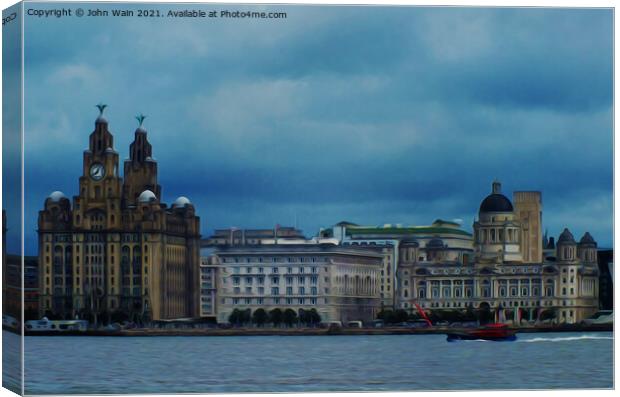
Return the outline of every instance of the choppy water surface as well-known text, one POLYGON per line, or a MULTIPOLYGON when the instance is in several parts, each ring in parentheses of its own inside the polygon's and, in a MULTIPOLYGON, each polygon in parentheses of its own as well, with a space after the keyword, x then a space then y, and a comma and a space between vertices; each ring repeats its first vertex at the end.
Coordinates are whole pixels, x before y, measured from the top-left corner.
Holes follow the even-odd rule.
POLYGON ((542 334, 520 334, 516 342, 461 341, 448 343, 444 335, 330 336, 288 337, 284 336, 234 337, 26 337, 25 350, 26 394, 112 393, 255 392, 438 390, 495 389, 599 388, 613 388, 613 333, 546 333, 542 334))
POLYGON ((2 386, 16 393, 21 393, 21 384, 22 380, 21 365, 21 337, 12 333, 3 331, 2 346, 2 386))

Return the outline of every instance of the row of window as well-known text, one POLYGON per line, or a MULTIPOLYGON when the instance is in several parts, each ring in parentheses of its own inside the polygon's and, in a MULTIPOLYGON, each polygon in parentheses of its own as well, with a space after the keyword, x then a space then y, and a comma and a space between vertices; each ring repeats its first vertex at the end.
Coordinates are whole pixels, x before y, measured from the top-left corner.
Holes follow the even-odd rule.
MULTIPOLYGON (((469 298, 474 297, 474 289, 470 287, 460 288, 447 287, 441 288, 434 287, 430 288, 431 294, 430 298, 449 298, 453 297, 458 298, 464 297, 469 298)), ((508 297, 508 291, 510 296, 521 296, 526 297, 535 296, 539 296, 541 289, 538 287, 522 287, 519 295, 519 288, 516 287, 508 288, 501 286, 498 289, 498 297, 508 297)), ((486 298, 491 297, 491 287, 480 287, 480 297, 486 298)), ((418 297, 422 299, 427 298, 427 288, 418 288, 418 297)), ((554 288, 549 286, 545 291, 547 296, 553 296, 554 288)), ((406 299, 408 296, 408 289, 403 289, 403 295, 406 299)))
POLYGON ((225 257, 221 259, 223 263, 239 263, 243 262, 250 263, 262 263, 266 262, 275 263, 281 263, 286 262, 290 263, 301 262, 299 263, 319 262, 321 258, 311 257, 289 257, 285 258, 281 257, 273 257, 267 258, 261 257, 255 258, 257 257, 236 258, 238 257, 228 258, 225 257))
MULTIPOLYGON (((318 282, 318 276, 304 277, 306 276, 298 276, 297 279, 299 284, 306 284, 309 279, 310 283, 316 285, 318 282)), ((235 276, 231 278, 233 285, 240 285, 242 278, 243 277, 235 276)), ((244 281, 246 285, 254 285, 254 277, 245 277, 244 281)), ((271 284, 280 284, 280 277, 270 277, 271 284)), ((260 285, 264 285, 265 281, 265 277, 256 277, 256 283, 260 285)), ((284 277, 287 285, 292 285, 295 277, 284 277)), ((325 283, 330 280, 325 276, 325 283)), ((226 281, 224 278, 224 284, 226 281)))
MULTIPOLYGON (((298 269, 295 273, 299 274, 310 273, 315 274, 319 271, 317 267, 306 268, 304 267, 292 268, 294 267, 286 267, 286 274, 294 274, 294 269, 298 269)), ((245 274, 264 274, 265 272, 263 267, 259 267, 255 268, 249 266, 245 268, 245 274)), ((276 267, 272 267, 270 270, 272 274, 280 274, 280 268, 276 267)), ((234 267, 232 271, 235 274, 242 274, 241 267, 234 267)))
POLYGON ((514 228, 508 228, 505 233, 503 228, 481 228, 477 231, 476 238, 477 242, 482 243, 503 243, 501 242, 518 243, 519 241, 519 236, 518 229, 514 228))
MULTIPOLYGON (((78 234, 52 234, 50 233, 45 235, 44 241, 47 242, 78 242, 78 234)), ((105 242, 105 236, 97 233, 84 233, 84 242, 105 242)), ((139 234, 121 234, 121 242, 140 242, 139 234)), ((148 237, 144 234, 144 241, 148 237)), ((77 246, 77 250, 79 251, 79 246, 77 246)), ((47 248, 46 247, 46 252, 49 252, 47 248)))
MULTIPOLYGON (((126 287, 121 289, 122 295, 127 296, 142 296, 142 287, 126 287)), ((65 286, 67 287, 55 286, 53 290, 55 295, 71 294, 73 290, 71 285, 65 286)), ((93 285, 97 287, 103 287, 103 281, 100 279, 94 279, 93 285)), ((114 287, 110 287, 110 295, 115 295, 116 291, 114 287)), ((81 294, 81 290, 79 286, 77 286, 75 291, 77 295, 81 294)), ((85 285, 87 291, 90 284, 89 280, 85 280, 85 285)), ((144 296, 148 295, 148 288, 144 288, 144 296)), ((45 289, 46 294, 50 295, 50 287, 45 289)))
POLYGON ((232 304, 235 305, 243 304, 246 305, 262 305, 266 303, 269 304, 280 304, 284 303, 288 305, 317 305, 317 298, 279 298, 265 299, 260 297, 258 298, 232 298, 232 304))
MULTIPOLYGON (((308 290, 304 287, 298 287, 296 291, 298 295, 305 295, 308 290)), ((279 295, 280 290, 277 286, 271 289, 271 295, 279 295)), ((310 295, 317 295, 318 291, 317 287, 312 287, 309 289, 310 295)), ((252 287, 245 287, 244 294, 252 294, 254 290, 252 287)), ((256 290, 259 295, 264 295, 265 291, 264 287, 258 287, 256 290)), ((286 295, 293 295, 293 287, 286 287, 286 295)), ((233 287, 233 294, 241 294, 241 288, 239 287, 233 287)), ((328 290, 326 288, 326 293, 328 290)))
MULTIPOLYGON (((506 297, 508 296, 515 297, 519 296, 524 297, 536 297, 541 296, 539 292, 544 291, 544 296, 554 296, 555 292, 555 288, 548 284, 543 290, 539 287, 522 286, 520 290, 516 287, 507 288, 503 286, 498 287, 498 297, 506 297)), ((461 288, 445 287, 441 289, 432 286, 431 291, 431 298, 449 298, 454 297, 456 298, 465 297, 469 298, 474 297, 473 289, 466 287, 463 292, 461 288)), ((481 287, 481 297, 486 298, 491 297, 491 291, 490 287, 481 287)), ((427 298, 427 288, 418 288, 418 298, 423 299, 427 298)), ((562 295, 567 295, 567 291, 571 295, 575 294, 575 289, 562 287, 562 295)), ((408 299, 409 295, 408 289, 403 289, 403 297, 408 299)), ((589 288, 594 289, 594 284, 590 283, 589 288)), ((591 290, 586 291, 590 292, 591 290)))
MULTIPOLYGON (((430 302, 430 308, 466 308, 470 306, 473 306, 473 302, 430 302)), ((538 307, 541 305, 541 301, 505 301, 503 302, 499 302, 504 308, 511 307, 538 307)), ((408 303, 404 302, 402 307, 406 308, 409 307, 408 303)))

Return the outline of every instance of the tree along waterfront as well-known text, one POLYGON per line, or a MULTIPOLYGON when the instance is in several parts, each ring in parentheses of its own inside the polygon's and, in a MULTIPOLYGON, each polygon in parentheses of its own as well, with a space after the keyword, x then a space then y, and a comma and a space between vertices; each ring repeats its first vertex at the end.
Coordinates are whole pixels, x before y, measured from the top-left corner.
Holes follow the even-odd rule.
POLYGON ((317 311, 313 308, 309 310, 299 309, 298 313, 289 308, 283 311, 279 308, 272 309, 268 314, 263 308, 256 309, 253 313, 250 308, 243 310, 235 308, 228 318, 229 323, 237 327, 241 326, 254 325, 258 327, 262 327, 267 324, 271 324, 274 327, 279 327, 283 324, 289 328, 295 326, 316 327, 321 321, 321 317, 317 311))

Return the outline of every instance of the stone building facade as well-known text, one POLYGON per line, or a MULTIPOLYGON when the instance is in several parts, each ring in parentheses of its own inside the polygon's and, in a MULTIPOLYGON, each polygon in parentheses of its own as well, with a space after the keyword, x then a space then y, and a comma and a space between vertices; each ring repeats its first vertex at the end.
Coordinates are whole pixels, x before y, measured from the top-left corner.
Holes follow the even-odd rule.
POLYGON ((268 245, 219 247, 214 255, 217 272, 217 322, 226 322, 234 309, 249 309, 253 312, 260 307, 268 311, 277 308, 282 310, 293 309, 294 311, 316 309, 323 321, 359 321, 368 322, 374 319, 381 308, 380 301, 380 275, 384 255, 379 251, 372 249, 339 246, 332 242, 328 243, 309 241, 308 243, 274 244, 268 245))
POLYGON ((38 220, 40 279, 40 314, 51 313, 64 318, 87 317, 105 321, 104 314, 120 312, 134 319, 151 320, 198 316, 198 298, 200 223, 193 204, 186 197, 180 197, 169 207, 161 201, 161 188, 157 182, 157 163, 152 156, 152 149, 141 121, 130 147, 129 157, 124 163, 124 179, 119 172, 119 154, 115 151, 107 120, 100 114, 90 135, 88 149, 83 152, 82 175, 79 179, 79 193, 71 200, 59 191, 54 192, 46 199, 38 220))
POLYGON ((554 256, 547 253, 546 258, 542 259, 541 204, 540 192, 514 193, 519 205, 516 210, 508 198, 502 194, 500 182, 494 182, 492 193, 483 200, 480 206, 478 220, 474 222, 474 260, 467 264, 457 260, 450 246, 439 238, 432 240, 425 244, 426 250, 434 250, 436 255, 427 255, 424 261, 419 254, 422 245, 415 239, 401 243, 399 257, 399 308, 412 309, 416 303, 428 310, 461 310, 466 308, 487 310, 496 315, 496 319, 517 322, 538 320, 545 318, 557 323, 576 323, 594 313, 598 307, 598 275, 596 243, 588 232, 577 243, 569 230, 565 229, 559 237, 554 256))
MULTIPOLYGON (((416 253, 419 260, 426 260, 427 256, 432 257, 439 255, 433 245, 427 245, 430 241, 439 238, 449 246, 440 253, 459 263, 466 263, 471 262, 473 255, 472 235, 461 228, 459 223, 438 219, 430 225, 424 226, 404 226, 400 224, 387 224, 379 226, 363 226, 348 222, 341 222, 328 229, 320 230, 320 236, 324 238, 333 238, 341 244, 347 246, 373 247, 381 250, 384 254, 383 268, 381 274, 380 293, 383 307, 387 309, 393 309, 398 306, 398 266, 400 262, 401 244, 413 241, 421 247, 416 253)), ((401 251, 408 254, 410 251, 401 251)))

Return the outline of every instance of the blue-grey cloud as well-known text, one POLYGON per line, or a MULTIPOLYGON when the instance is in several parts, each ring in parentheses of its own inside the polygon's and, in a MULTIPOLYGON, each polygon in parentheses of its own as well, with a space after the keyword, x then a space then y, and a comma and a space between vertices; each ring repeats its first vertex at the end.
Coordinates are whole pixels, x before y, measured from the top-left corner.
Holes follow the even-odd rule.
MULTIPOLYGON (((21 129, 21 115, 20 111, 21 103, 21 54, 22 48, 20 44, 21 28, 21 22, 19 16, 3 26, 2 48, 3 54, 2 62, 3 76, 2 93, 3 97, 2 110, 3 115, 2 122, 3 133, 2 138, 2 207, 6 212, 6 243, 10 253, 21 253, 21 228, 22 196, 21 187, 22 183, 21 129)), ((12 13, 19 11, 17 5, 3 11, 3 18, 9 17, 12 13)))
POLYGON ((288 19, 275 21, 221 20, 162 20, 105 18, 46 20, 26 18, 26 225, 28 250, 36 250, 36 212, 49 192, 60 189, 70 196, 77 192, 82 156, 96 113, 94 104, 102 100, 110 104, 107 114, 117 150, 125 157, 135 128, 134 115, 140 111, 148 115, 146 125, 159 167, 165 202, 185 194, 196 204, 204 234, 221 227, 268 227, 295 222, 309 234, 344 219, 364 224, 424 224, 439 218, 462 218, 468 229, 494 178, 502 179, 507 196, 515 190, 542 190, 545 226, 555 235, 567 226, 579 234, 588 229, 603 245, 612 245, 612 11, 603 9, 552 9, 381 7, 258 6, 263 9, 286 10, 288 19))

